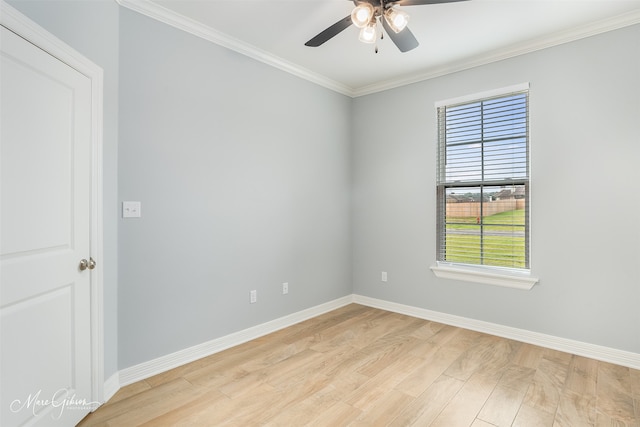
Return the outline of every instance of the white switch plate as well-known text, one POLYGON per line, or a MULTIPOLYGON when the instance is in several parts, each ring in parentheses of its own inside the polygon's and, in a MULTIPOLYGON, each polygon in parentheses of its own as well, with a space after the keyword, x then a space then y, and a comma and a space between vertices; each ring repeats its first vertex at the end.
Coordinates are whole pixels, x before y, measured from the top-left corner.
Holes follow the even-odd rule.
POLYGON ((141 217, 141 202, 137 201, 122 201, 122 218, 134 218, 141 217))
POLYGON ((382 272, 381 275, 381 281, 383 282, 387 282, 388 279, 387 272, 382 272))
POLYGON ((250 303, 252 304, 257 302, 257 290, 251 290, 250 293, 250 303))
POLYGON ((289 284, 288 282, 284 282, 282 285, 282 294, 288 294, 289 290, 289 284))

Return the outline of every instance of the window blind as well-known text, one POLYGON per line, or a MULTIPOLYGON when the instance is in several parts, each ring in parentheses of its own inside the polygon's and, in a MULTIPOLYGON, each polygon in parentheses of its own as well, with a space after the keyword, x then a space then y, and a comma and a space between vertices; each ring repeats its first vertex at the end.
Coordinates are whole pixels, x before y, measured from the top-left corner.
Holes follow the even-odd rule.
POLYGON ((437 261, 466 264, 523 269, 529 269, 529 116, 528 89, 488 98, 452 105, 442 105, 437 108, 438 119, 437 216, 437 261))

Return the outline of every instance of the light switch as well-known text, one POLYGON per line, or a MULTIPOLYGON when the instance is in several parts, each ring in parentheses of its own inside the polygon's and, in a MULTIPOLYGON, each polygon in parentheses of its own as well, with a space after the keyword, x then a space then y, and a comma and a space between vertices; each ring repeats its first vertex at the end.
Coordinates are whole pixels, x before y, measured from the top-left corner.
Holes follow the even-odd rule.
POLYGON ((137 201, 122 201, 122 218, 134 218, 141 217, 141 202, 137 201))

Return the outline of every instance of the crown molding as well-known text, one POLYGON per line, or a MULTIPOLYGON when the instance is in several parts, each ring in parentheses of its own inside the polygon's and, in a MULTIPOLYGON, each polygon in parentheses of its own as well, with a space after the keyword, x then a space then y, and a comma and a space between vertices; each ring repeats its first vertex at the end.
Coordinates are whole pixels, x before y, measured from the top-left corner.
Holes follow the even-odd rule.
POLYGON ((274 55, 266 51, 221 32, 187 17, 174 12, 149 0, 115 0, 119 5, 166 24, 239 53, 266 64, 344 95, 353 97, 353 89, 348 86, 274 55))
POLYGON ((357 88, 353 88, 281 58, 238 39, 232 37, 196 21, 176 13, 149 0, 115 0, 119 5, 239 53, 336 92, 353 98, 367 95, 403 86, 515 57, 562 44, 640 23, 640 9, 610 18, 513 45, 467 59, 396 78, 357 88))
POLYGON ((628 13, 556 33, 543 37, 516 44, 471 58, 402 77, 368 85, 353 90, 353 97, 359 97, 411 84, 484 65, 548 48, 611 31, 640 23, 640 9, 628 13))

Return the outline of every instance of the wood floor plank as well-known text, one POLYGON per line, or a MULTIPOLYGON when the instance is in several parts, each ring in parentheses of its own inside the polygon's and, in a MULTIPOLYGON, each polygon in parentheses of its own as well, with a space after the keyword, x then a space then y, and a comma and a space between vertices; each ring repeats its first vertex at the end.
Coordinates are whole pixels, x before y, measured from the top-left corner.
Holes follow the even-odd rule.
POLYGON ((344 313, 340 313, 336 320, 331 318, 326 314, 321 318, 310 319, 298 325, 300 326, 289 333, 288 328, 277 332, 274 338, 279 340, 284 343, 301 345, 302 344, 317 351, 322 351, 322 347, 332 350, 336 345, 348 343, 353 337, 356 332, 353 328, 364 328, 374 319, 384 316, 384 312, 380 310, 371 312, 352 311, 344 313))
POLYGON ((630 369, 631 385, 634 396, 636 399, 640 399, 640 370, 638 370, 630 369))
POLYGON ((182 378, 178 378, 125 399, 96 411, 84 420, 90 425, 138 426, 150 420, 182 406, 192 400, 196 399, 207 391, 194 386, 182 378))
POLYGON ((638 427, 640 424, 637 420, 635 421, 627 421, 612 417, 604 413, 598 413, 596 421, 596 427, 638 427))
POLYGON ((435 427, 470 426, 473 422, 496 386, 499 379, 494 376, 486 376, 481 372, 473 375, 443 409, 431 425, 435 427))
POLYGON ((499 382, 499 386, 513 389, 519 391, 526 392, 531 384, 537 369, 528 368, 517 364, 512 363, 505 368, 499 382))
POLYGON ((386 315, 384 310, 373 309, 355 304, 351 304, 346 306, 299 323, 293 328, 289 327, 275 333, 274 338, 286 343, 291 343, 320 335, 331 337, 349 328, 350 325, 363 323, 386 315))
POLYGON ((425 359, 401 382, 396 387, 397 389, 415 397, 421 395, 435 380, 441 376, 444 372, 461 354, 461 350, 446 346, 439 349, 434 353, 432 358, 425 359))
POLYGON ((630 371, 631 383, 632 391, 634 399, 635 411, 636 421, 640 423, 640 370, 635 370, 631 369, 630 371))
POLYGON ((445 326, 444 324, 430 321, 424 321, 422 325, 413 332, 412 331, 412 336, 413 336, 422 340, 426 340, 432 337, 442 330, 445 326))
POLYGON ((83 420, 79 426, 271 426, 421 426, 473 427, 532 426, 640 426, 640 371, 434 322, 352 304, 124 387, 107 403, 83 420))
MULTIPOLYGON (((516 416, 524 398, 532 382, 536 370, 516 363, 513 362, 506 367, 496 386, 478 416, 478 418, 499 427, 511 426, 512 423, 516 416)), ((518 348, 515 353, 520 355, 520 348, 518 348)))
POLYGON ((203 358, 190 363, 189 363, 150 377, 145 380, 151 387, 156 387, 160 385, 174 380, 179 378, 183 378, 191 372, 196 371, 202 368, 209 369, 216 363, 216 359, 220 359, 219 355, 215 355, 203 358))
POLYGON ((214 365, 210 367, 203 367, 193 371, 183 376, 183 378, 193 384, 209 388, 216 388, 240 379, 249 374, 250 373, 237 366, 230 365, 223 368, 214 365))
POLYGON ((413 402, 414 398, 399 391, 387 389, 386 393, 380 395, 376 402, 365 411, 362 411, 361 415, 348 425, 353 427, 386 426, 398 416, 401 411, 413 402))
POLYGON ((309 370, 309 366, 315 365, 324 359, 325 355, 311 350, 306 350, 259 372, 258 375, 264 378, 264 381, 277 388, 281 388, 288 383, 292 382, 292 380, 301 376, 306 379, 309 374, 317 374, 322 375, 324 374, 309 370))
POLYGON ((578 356, 574 356, 572 359, 562 393, 559 400, 554 422, 554 426, 558 427, 565 426, 569 427, 577 425, 584 426, 594 426, 596 421, 596 392, 598 365, 597 361, 578 356))
POLYGON ((599 362, 598 366, 597 387, 597 408, 599 419, 609 419, 616 420, 627 425, 633 425, 638 421, 635 414, 635 406, 632 388, 632 383, 630 369, 628 368, 603 362, 599 362))
POLYGON ((523 343, 517 351, 512 360, 513 363, 527 368, 537 369, 538 366, 545 352, 544 348, 532 345, 533 344, 523 343))
POLYGON ((348 425, 360 416, 363 412, 343 402, 339 402, 328 408, 314 420, 309 423, 309 427, 341 426, 345 426, 348 425))
MULTIPOLYGON (((366 353, 366 361, 358 368, 358 372, 370 377, 376 375, 382 370, 386 368, 391 364, 395 364, 396 361, 408 352, 407 351, 415 342, 416 338, 410 337, 384 337, 375 343, 362 349, 362 353, 366 353)), ((408 355, 414 359, 418 359, 414 356, 408 355)))
POLYGON ((211 414, 215 412, 217 418, 220 416, 223 406, 231 409, 230 400, 228 397, 216 390, 211 390, 179 407, 162 415, 153 418, 140 425, 146 427, 155 427, 183 425, 205 425, 211 418, 211 414))
POLYGON ((539 364, 530 387, 524 399, 524 404, 533 408, 545 411, 553 416, 556 410, 568 371, 568 366, 562 361, 555 359, 548 359, 543 357, 539 364))
POLYGON ((258 387, 254 388, 251 392, 229 401, 224 401, 225 405, 220 410, 220 414, 216 414, 214 425, 235 425, 240 426, 261 425, 267 422, 270 418, 283 411, 293 397, 275 389, 267 384, 262 384, 258 387))
MULTIPOLYGON (((320 358, 321 356, 310 350, 302 350, 294 344, 283 344, 273 348, 261 357, 251 361, 235 366, 230 370, 217 372, 230 372, 227 375, 228 381, 214 381, 221 392, 232 398, 248 392, 251 388, 263 383, 274 377, 279 377, 283 372, 293 376, 297 371, 297 367, 302 367, 311 362, 313 357, 320 358)), ((191 383, 204 385, 206 383, 201 382, 199 377, 191 373, 184 378, 191 379, 191 383)))
POLYGON ((321 372, 328 376, 335 378, 349 373, 356 372, 366 361, 367 354, 361 350, 348 348, 346 352, 340 352, 329 359, 329 363, 321 365, 319 368, 321 372))
POLYGON ((544 410, 524 404, 520 407, 512 426, 513 427, 553 427, 554 415, 544 410))
POLYGON ((506 427, 511 426, 522 404, 526 392, 526 388, 515 389, 504 385, 498 384, 489 397, 477 417, 479 419, 498 427, 506 427))
POLYGON ((374 320, 366 323, 365 328, 360 330, 358 334, 351 339, 350 346, 361 349, 367 347, 381 338, 397 329, 406 323, 402 318, 394 313, 390 313, 379 317, 374 320))
POLYGON ((598 368, 598 362, 595 360, 577 356, 574 357, 570 366, 565 385, 565 389, 573 392, 595 396, 596 391, 598 368))
POLYGON ((442 410, 463 386, 465 382, 442 374, 427 390, 419 396, 396 417, 389 425, 392 426, 428 426, 433 422, 442 410))
POLYGON ((209 370, 214 369, 223 369, 227 367, 237 368, 238 366, 253 360, 277 347, 282 345, 279 341, 275 340, 269 335, 267 335, 197 360, 146 379, 146 380, 152 387, 174 379, 187 376, 201 369, 209 370))
POLYGON ((156 375, 145 380, 154 386, 158 385, 173 379, 182 377, 194 382, 199 378, 208 377, 219 377, 223 371, 227 376, 239 376, 246 374, 246 370, 241 367, 246 363, 250 363, 255 359, 262 360, 261 355, 283 345, 278 341, 273 341, 267 336, 265 336, 209 356, 160 374, 156 375))
POLYGON ((514 342, 504 339, 487 335, 479 335, 468 350, 457 359, 445 372, 445 374, 462 380, 468 380, 475 373, 479 371, 488 372, 495 372, 501 370, 510 363, 510 357, 516 346, 514 342))
POLYGON ((411 351, 411 353, 417 356, 425 358, 431 358, 431 355, 443 347, 448 346, 455 350, 459 349, 461 353, 467 349, 468 349, 472 342, 477 336, 477 332, 462 329, 447 325, 446 325, 437 332, 425 340, 420 344, 416 344, 411 351))
POLYGON ((337 381, 351 380, 356 378, 360 381, 363 382, 369 379, 367 376, 357 373, 356 370, 363 362, 360 354, 360 350, 347 346, 340 346, 331 351, 321 353, 324 357, 315 362, 311 363, 307 366, 307 370, 333 378, 337 381))
POLYGON ((595 394, 581 394, 566 389, 560 398, 554 421, 554 427, 594 426, 596 421, 596 401, 595 394))
POLYGON ((308 350, 308 342, 298 342, 290 344, 282 343, 269 349, 268 351, 262 351, 259 358, 253 358, 246 362, 239 365, 245 370, 249 372, 254 372, 274 365, 300 353, 308 350))
POLYGON ((348 395, 343 397, 345 402, 357 408, 364 410, 368 409, 377 402, 377 397, 388 393, 392 390, 404 379, 412 373, 417 366, 423 363, 422 359, 418 358, 407 353, 372 376, 358 388, 348 395))
MULTIPOLYGON (((315 382, 311 388, 305 393, 298 393, 296 397, 291 396, 285 399, 287 403, 280 401, 273 401, 267 405, 262 404, 256 405, 256 410, 249 412, 245 410, 238 416, 233 419, 241 425, 259 425, 280 426, 286 427, 297 425, 306 425, 321 414, 325 409, 330 407, 339 402, 326 378, 322 378, 315 382)), ((286 393, 282 393, 283 398, 286 393)))

